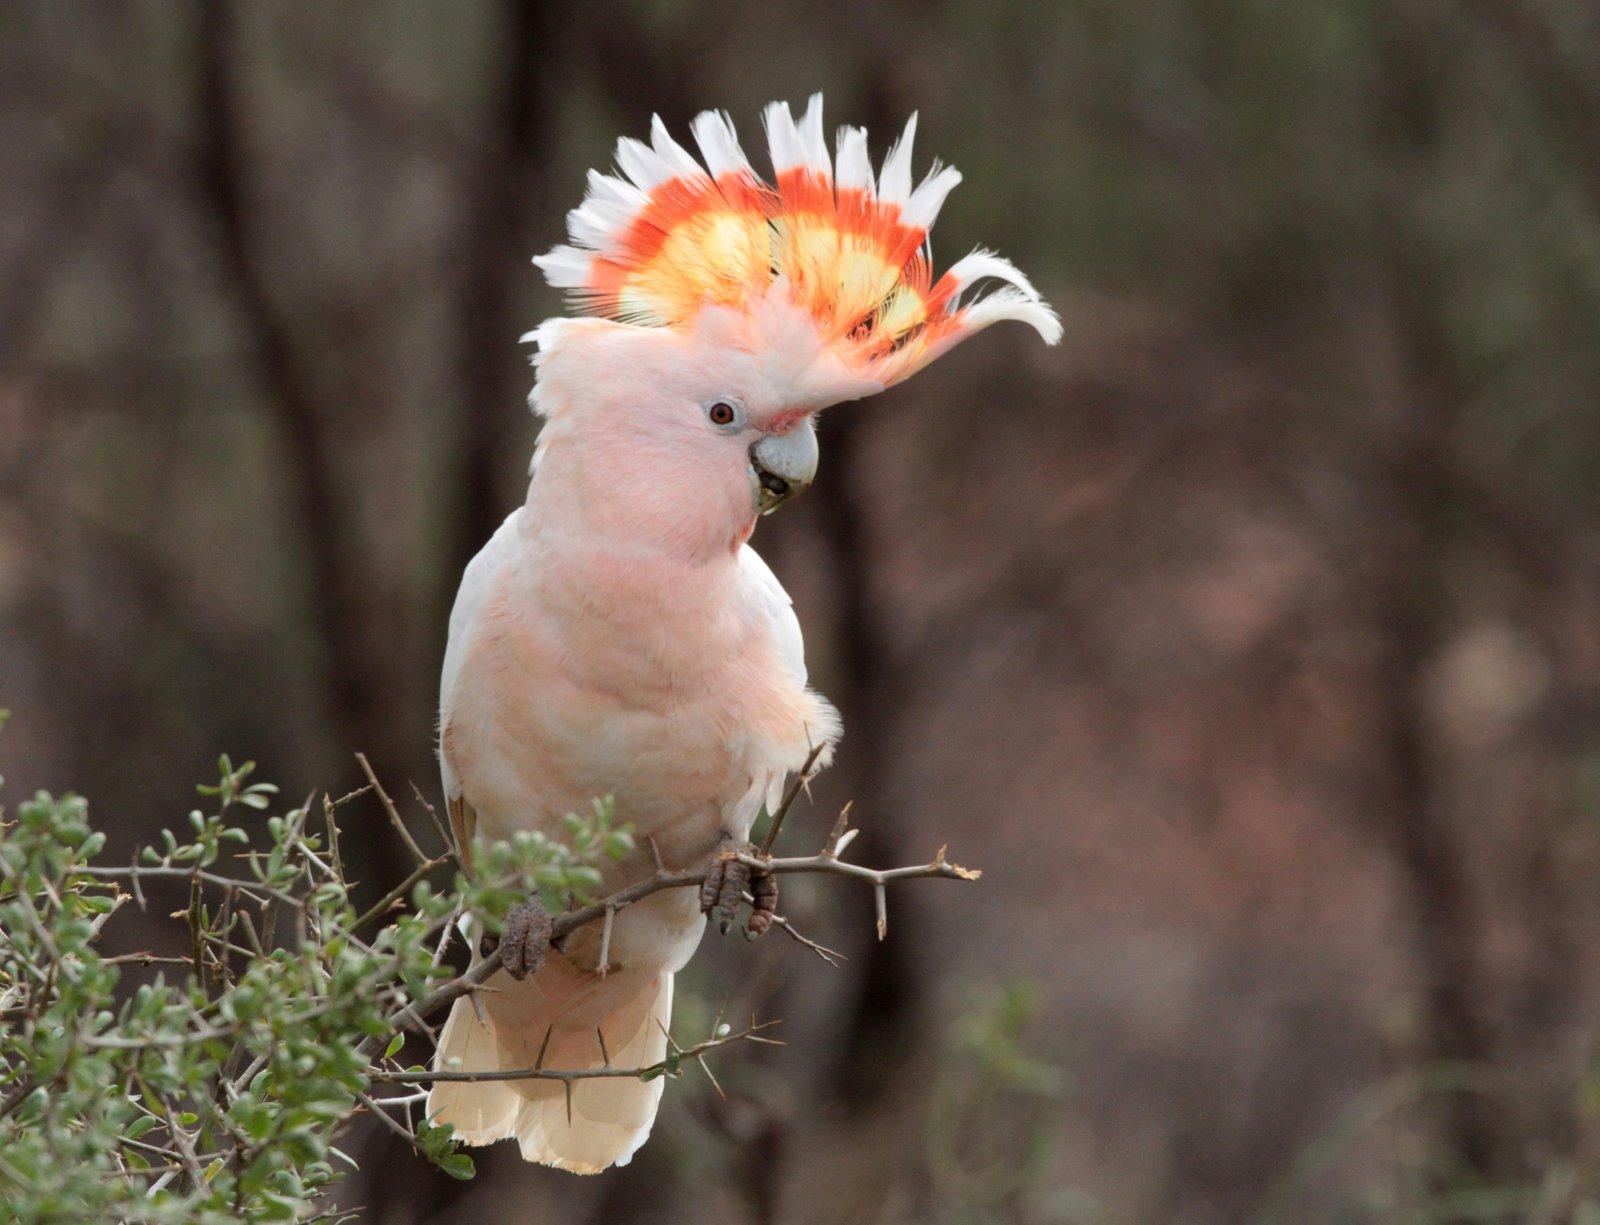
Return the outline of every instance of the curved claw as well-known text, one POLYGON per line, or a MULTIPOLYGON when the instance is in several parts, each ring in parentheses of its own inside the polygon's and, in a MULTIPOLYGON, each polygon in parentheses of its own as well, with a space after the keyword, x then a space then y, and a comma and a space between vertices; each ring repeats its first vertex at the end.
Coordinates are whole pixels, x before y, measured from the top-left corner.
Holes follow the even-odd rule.
POLYGON ((506 914, 503 934, 497 943, 503 949, 502 966, 513 979, 520 981, 538 970, 549 947, 553 923, 552 916, 535 895, 512 907, 506 914))
POLYGON ((747 893, 754 899, 751 916, 746 928, 747 938, 756 939, 769 928, 777 904, 777 881, 774 875, 743 862, 739 856, 756 854, 755 847, 738 843, 725 834, 710 862, 700 895, 701 911, 715 921, 721 934, 727 934, 736 918, 739 906, 747 893))
POLYGON ((753 874, 752 885, 753 902, 750 918, 747 923, 746 934, 748 939, 754 940, 766 932, 776 916, 778 896, 778 877, 769 871, 753 874))

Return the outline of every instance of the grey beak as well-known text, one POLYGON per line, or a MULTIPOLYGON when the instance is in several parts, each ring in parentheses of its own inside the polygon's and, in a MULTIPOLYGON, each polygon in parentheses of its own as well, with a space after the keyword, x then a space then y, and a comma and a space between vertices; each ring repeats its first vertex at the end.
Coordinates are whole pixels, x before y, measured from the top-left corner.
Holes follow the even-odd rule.
POLYGON ((804 490, 815 477, 819 454, 816 434, 810 418, 806 418, 788 433, 767 435, 753 444, 750 450, 751 463, 758 485, 757 496, 758 508, 762 514, 769 513, 784 501, 804 490))

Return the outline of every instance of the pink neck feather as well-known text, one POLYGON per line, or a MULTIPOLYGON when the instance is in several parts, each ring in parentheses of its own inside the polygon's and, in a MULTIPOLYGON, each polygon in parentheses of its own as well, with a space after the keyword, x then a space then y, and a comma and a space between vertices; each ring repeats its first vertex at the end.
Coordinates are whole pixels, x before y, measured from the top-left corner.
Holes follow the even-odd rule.
POLYGON ((685 441, 624 427, 619 416, 595 414, 580 422, 564 417, 548 421, 540 441, 539 456, 526 504, 535 529, 589 547, 608 547, 624 553, 650 551, 680 565, 695 567, 731 562, 754 530, 756 515, 744 464, 708 469, 701 456, 684 454, 685 441))

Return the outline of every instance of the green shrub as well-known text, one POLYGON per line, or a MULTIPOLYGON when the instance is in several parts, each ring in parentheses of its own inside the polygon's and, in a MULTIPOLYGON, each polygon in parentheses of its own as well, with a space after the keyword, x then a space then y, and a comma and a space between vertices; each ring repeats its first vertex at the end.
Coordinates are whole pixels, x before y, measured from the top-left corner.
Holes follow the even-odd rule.
POLYGON ((340 1172, 354 1165, 336 1144, 364 1112, 374 1112, 449 1175, 471 1177, 473 1162, 453 1144, 449 1128, 428 1125, 414 1087, 380 1100, 374 1078, 402 1067, 404 1010, 456 975, 443 957, 460 915, 470 911, 493 928, 507 907, 536 888, 554 910, 582 899, 599 884, 598 861, 632 849, 627 831, 614 829, 607 803, 568 820, 568 844, 530 835, 480 850, 474 884, 458 871, 443 892, 429 884, 454 857, 423 858, 405 889, 363 912, 355 907, 340 859, 337 830, 341 800, 270 815, 276 790, 223 758, 217 783, 199 788, 209 811, 192 811, 183 837, 169 829, 128 868, 99 863, 106 836, 92 829, 84 799, 39 794, 0 820, 0 1218, 8 1221, 123 1220, 143 1222, 277 1221, 316 1217, 340 1172), (180 956, 106 955, 101 940, 117 919, 176 891, 187 947, 180 956), (153 981, 127 987, 121 980, 130 963, 156 967, 153 981))

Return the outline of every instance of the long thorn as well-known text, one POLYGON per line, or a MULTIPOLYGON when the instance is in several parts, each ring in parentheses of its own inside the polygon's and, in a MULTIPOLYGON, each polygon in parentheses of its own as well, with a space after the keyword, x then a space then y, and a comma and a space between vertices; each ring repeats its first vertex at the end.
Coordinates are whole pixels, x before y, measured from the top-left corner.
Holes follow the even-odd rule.
POLYGON ((793 778, 777 810, 773 815, 771 825, 760 849, 762 855, 769 854, 787 815, 804 786, 809 780, 811 771, 826 745, 823 741, 812 748, 800 770, 793 778))
POLYGON ((695 1056, 695 1060, 706 1074, 720 1097, 725 1099, 726 1095, 702 1054, 695 1056))
POLYGON ((597 972, 602 979, 606 977, 609 967, 609 950, 616 911, 614 907, 608 905, 605 912, 597 972))
POLYGON ((853 801, 845 804, 839 814, 821 854, 828 857, 833 857, 837 855, 841 841, 848 830, 850 813, 853 801))
POLYGON ((542 1069, 546 1052, 553 1034, 553 1023, 547 1029, 535 1062, 536 1069, 542 1069))

